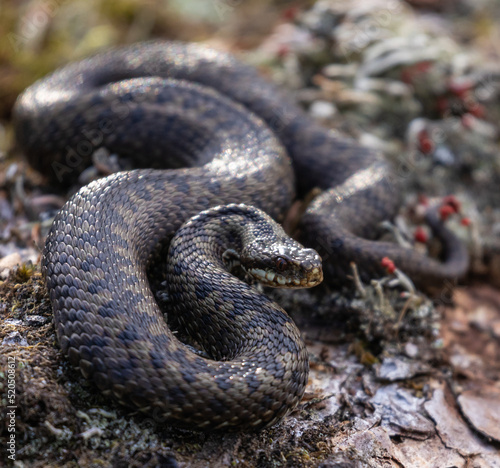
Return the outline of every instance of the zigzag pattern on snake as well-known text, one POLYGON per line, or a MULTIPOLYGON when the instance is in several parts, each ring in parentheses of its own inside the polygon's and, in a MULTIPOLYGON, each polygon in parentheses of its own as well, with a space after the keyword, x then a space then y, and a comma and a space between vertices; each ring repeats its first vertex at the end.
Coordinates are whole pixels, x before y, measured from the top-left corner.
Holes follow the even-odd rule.
MULTIPOLYGON (((146 43, 113 50, 67 66, 26 89, 15 106, 16 138, 34 166, 48 174, 53 180, 69 184, 90 164, 91 153, 101 146, 133 162, 135 166, 152 168, 114 174, 82 188, 59 212, 47 240, 42 263, 55 314, 58 337, 63 349, 74 363, 105 392, 112 393, 124 403, 156 414, 180 426, 205 428, 240 427, 261 428, 277 421, 300 401, 307 379, 307 357, 298 332, 284 312, 274 305, 262 315, 259 308, 266 302, 255 289, 245 289, 244 299, 220 276, 216 276, 209 292, 194 294, 198 299, 226 305, 230 315, 248 309, 251 314, 228 331, 237 341, 259 322, 263 343, 251 339, 252 349, 226 357, 213 350, 211 356, 228 360, 217 361, 198 355, 179 342, 164 321, 149 286, 147 274, 167 250, 170 241, 182 224, 202 210, 234 202, 255 206, 280 221, 297 192, 300 197, 316 186, 324 192, 312 201, 301 222, 301 240, 322 255, 325 280, 333 283, 343 276, 354 260, 365 278, 381 274, 380 259, 387 256, 420 284, 458 277, 467 269, 467 256, 462 245, 436 222, 431 226, 444 241, 445 261, 440 262, 394 244, 371 241, 379 232, 374 228, 380 220, 392 218, 399 205, 399 193, 389 167, 377 154, 318 125, 270 83, 231 56, 193 43, 146 43)), ((193 313, 204 323, 192 298, 193 313)))

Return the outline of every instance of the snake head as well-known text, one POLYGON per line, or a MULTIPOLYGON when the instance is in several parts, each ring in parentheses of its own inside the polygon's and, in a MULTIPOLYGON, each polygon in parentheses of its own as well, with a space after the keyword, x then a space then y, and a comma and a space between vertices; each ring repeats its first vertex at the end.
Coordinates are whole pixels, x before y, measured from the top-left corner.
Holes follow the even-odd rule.
POLYGON ((240 255, 240 264, 243 269, 263 285, 271 287, 290 288, 308 288, 318 285, 323 279, 322 263, 321 258, 315 250, 303 247, 300 243, 286 236, 277 239, 272 243, 257 239, 245 246, 240 255))

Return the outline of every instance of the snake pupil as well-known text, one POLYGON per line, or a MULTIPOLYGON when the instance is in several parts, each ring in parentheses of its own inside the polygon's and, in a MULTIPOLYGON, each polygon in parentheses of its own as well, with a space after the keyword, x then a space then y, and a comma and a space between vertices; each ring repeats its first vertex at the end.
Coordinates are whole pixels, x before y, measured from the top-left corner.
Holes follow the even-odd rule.
POLYGON ((284 258, 280 257, 278 257, 275 262, 276 266, 279 271, 283 271, 286 269, 288 262, 284 258))

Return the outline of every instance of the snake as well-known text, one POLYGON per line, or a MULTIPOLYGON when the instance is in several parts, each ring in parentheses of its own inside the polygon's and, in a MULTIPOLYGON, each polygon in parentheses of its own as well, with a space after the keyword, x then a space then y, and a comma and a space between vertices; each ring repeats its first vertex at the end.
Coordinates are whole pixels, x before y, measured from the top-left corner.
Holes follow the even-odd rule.
POLYGON ((276 85, 261 76, 256 69, 237 60, 233 55, 195 43, 155 41, 110 49, 61 68, 30 86, 19 97, 14 108, 16 139, 32 166, 46 174, 50 181, 66 187, 76 182, 98 149, 104 148, 136 167, 94 181, 78 190, 56 215, 42 254, 42 267, 52 305, 58 340, 69 360, 106 395, 173 426, 205 430, 216 429, 255 430, 271 426, 288 414, 302 398, 308 377, 308 355, 298 330, 286 313, 263 294, 229 272, 234 266, 272 286, 308 287, 319 283, 338 284, 355 262, 363 279, 386 274, 380 260, 386 256, 418 283, 437 283, 462 276, 469 264, 464 246, 438 222, 430 220, 431 227, 443 242, 443 258, 437 260, 394 243, 377 241, 380 220, 393 218, 401 203, 398 175, 377 151, 363 146, 316 122, 276 85), (313 189, 321 190, 304 211, 298 230, 299 243, 289 238, 279 225, 295 198, 304 198, 313 189), (165 314, 151 286, 158 283, 166 285, 168 300, 165 314))

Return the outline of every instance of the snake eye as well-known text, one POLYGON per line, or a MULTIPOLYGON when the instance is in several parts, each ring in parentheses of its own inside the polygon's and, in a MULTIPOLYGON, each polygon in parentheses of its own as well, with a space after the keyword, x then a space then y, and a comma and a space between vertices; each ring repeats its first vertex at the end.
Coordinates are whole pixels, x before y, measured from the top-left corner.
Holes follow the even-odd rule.
POLYGON ((276 267, 279 271, 283 271, 286 269, 288 262, 284 258, 280 257, 278 257, 275 262, 276 267))

